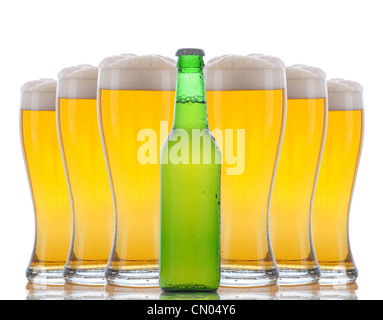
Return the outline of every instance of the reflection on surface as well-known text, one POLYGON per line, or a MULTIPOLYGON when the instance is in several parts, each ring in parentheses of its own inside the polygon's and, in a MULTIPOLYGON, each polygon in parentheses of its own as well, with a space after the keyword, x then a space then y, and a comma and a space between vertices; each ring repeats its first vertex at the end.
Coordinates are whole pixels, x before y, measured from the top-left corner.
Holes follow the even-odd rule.
POLYGON ((272 300, 276 299, 276 295, 278 291, 278 285, 268 285, 268 286, 248 288, 223 287, 220 287, 218 291, 221 300, 272 300))
POLYGON ((26 300, 64 300, 65 293, 64 288, 64 286, 59 286, 45 285, 28 282, 26 286, 27 293, 26 300))
POLYGON ((238 288, 220 287, 217 292, 163 292, 159 287, 151 288, 133 288, 110 285, 102 286, 91 286, 67 284, 63 286, 52 286, 30 283, 26 285, 27 294, 26 299, 31 300, 111 300, 358 300, 357 292, 358 288, 357 283, 341 285, 320 286, 319 284, 315 284, 296 286, 283 286, 273 285, 261 287, 247 288, 238 288))
POLYGON ((349 283, 351 284, 336 285, 332 285, 320 286, 320 299, 323 300, 358 300, 357 292, 358 288, 358 287, 357 283, 349 283))
POLYGON ((290 286, 279 286, 277 297, 278 300, 317 300, 320 298, 319 293, 319 286, 318 282, 313 284, 304 285, 290 286))
POLYGON ((105 290, 107 293, 108 299, 115 300, 159 300, 162 291, 159 287, 145 288, 138 288, 126 287, 111 285, 106 285, 105 290))
POLYGON ((65 294, 65 299, 68 300, 105 300, 107 299, 107 295, 105 291, 105 287, 103 286, 96 286, 78 285, 66 283, 64 286, 65 294))
POLYGON ((215 292, 162 292, 160 296, 160 300, 220 300, 220 296, 215 292))

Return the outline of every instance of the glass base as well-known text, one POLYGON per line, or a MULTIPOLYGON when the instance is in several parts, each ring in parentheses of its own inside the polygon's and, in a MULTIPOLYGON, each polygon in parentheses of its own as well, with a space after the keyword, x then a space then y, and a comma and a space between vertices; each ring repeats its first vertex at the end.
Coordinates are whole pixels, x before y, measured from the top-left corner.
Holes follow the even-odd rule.
POLYGON ((63 276, 63 269, 38 270, 32 268, 28 268, 26 271, 26 275, 28 280, 32 283, 34 283, 46 285, 64 285, 65 281, 65 280, 63 276))
POLYGON ((158 268, 144 269, 122 270, 107 268, 105 273, 108 285, 109 284, 120 286, 133 287, 155 287, 159 286, 159 273, 158 268))
POLYGON ((69 283, 83 285, 91 285, 100 286, 105 285, 105 274, 104 276, 105 269, 103 268, 91 269, 81 269, 65 268, 64 270, 64 274, 65 280, 69 283))
POLYGON ((264 286, 276 283, 278 279, 278 269, 274 268, 265 270, 255 270, 243 269, 225 268, 221 268, 221 277, 220 286, 227 287, 253 287, 264 286))
POLYGON ((321 285, 335 285, 351 283, 355 282, 358 276, 358 272, 357 268, 353 268, 348 270, 345 269, 341 270, 327 270, 322 268, 321 271, 321 277, 319 281, 320 286, 321 285))
POLYGON ((279 268, 279 277, 278 284, 283 286, 296 285, 303 285, 315 283, 319 280, 321 272, 320 274, 320 268, 301 269, 279 268))

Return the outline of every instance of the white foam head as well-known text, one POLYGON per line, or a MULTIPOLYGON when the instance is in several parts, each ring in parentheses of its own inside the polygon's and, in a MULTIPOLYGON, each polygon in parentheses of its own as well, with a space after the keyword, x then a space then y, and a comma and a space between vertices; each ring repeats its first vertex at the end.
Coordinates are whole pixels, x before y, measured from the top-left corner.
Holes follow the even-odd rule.
POLYGON ((66 68, 60 71, 58 76, 57 98, 78 99, 97 99, 97 90, 98 68, 87 64, 82 65, 74 66, 66 68))
POLYGON ((56 88, 57 84, 56 80, 45 78, 39 80, 31 81, 24 84, 21 88, 21 99, 20 108, 24 110, 29 110, 56 111, 56 88))
POLYGON ((328 99, 328 105, 330 111, 346 110, 360 110, 364 109, 363 88, 359 83, 353 81, 336 78, 334 79, 328 80, 327 85, 329 98, 328 99))
POLYGON ((327 98, 327 92, 326 75, 324 71, 318 68, 304 65, 300 64, 296 64, 286 68, 287 88, 287 95, 288 99, 308 99, 327 98))
POLYGON ((237 55, 231 54, 213 58, 206 63, 206 89, 217 91, 227 90, 231 91, 238 90, 261 90, 284 89, 286 88, 285 66, 282 60, 278 58, 261 54, 237 55))
POLYGON ((147 55, 122 54, 115 56, 109 57, 102 60, 99 66, 99 80, 98 85, 100 89, 119 90, 149 90, 168 91, 175 90, 177 73, 176 61, 168 57, 153 54, 147 55))

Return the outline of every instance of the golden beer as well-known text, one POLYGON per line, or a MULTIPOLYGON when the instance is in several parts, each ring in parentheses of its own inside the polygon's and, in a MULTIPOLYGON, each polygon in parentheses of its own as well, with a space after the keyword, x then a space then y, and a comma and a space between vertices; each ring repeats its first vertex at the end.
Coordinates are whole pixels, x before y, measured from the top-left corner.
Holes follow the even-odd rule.
POLYGON ((85 65, 63 69, 59 75, 58 90, 57 121, 59 128, 59 134, 72 202, 73 218, 74 216, 72 245, 64 273, 68 282, 78 284, 104 284, 104 271, 109 258, 113 240, 114 230, 114 223, 113 200, 99 132, 97 113, 97 68, 85 65))
POLYGON ((350 248, 348 227, 350 206, 362 146, 364 117, 362 88, 358 83, 337 79, 328 81, 329 99, 329 109, 327 134, 314 202, 313 213, 313 223, 312 228, 315 251, 322 274, 320 284, 339 284, 352 282, 356 279, 358 274, 350 248))
POLYGON ((31 260, 27 270, 27 277, 29 281, 44 284, 63 284, 64 280, 62 272, 68 255, 71 238, 71 227, 72 223, 70 201, 57 135, 55 103, 56 87, 56 80, 43 79, 25 84, 22 89, 21 114, 20 113, 21 137, 24 157, 33 200, 35 215, 35 241, 31 260))
POLYGON ((271 241, 275 258, 280 272, 279 283, 283 285, 309 284, 317 281, 320 274, 313 247, 311 233, 311 223, 312 205, 326 131, 327 115, 327 95, 325 74, 321 69, 300 65, 286 67, 287 81, 287 105, 286 122, 283 140, 273 192, 270 210, 270 229, 271 241))
POLYGON ((130 55, 122 55, 105 59, 100 66, 99 97, 99 116, 105 150, 115 202, 116 230, 113 248, 106 273, 108 283, 130 286, 151 286, 158 285, 159 240, 159 209, 160 181, 159 160, 160 148, 169 132, 173 119, 176 77, 176 69, 174 60, 155 55, 138 56, 130 55))
POLYGON ((207 104, 210 128, 219 145, 223 158, 221 172, 221 286, 258 286, 276 282, 278 274, 269 239, 269 203, 282 136, 285 118, 285 72, 284 65, 279 59, 261 55, 240 56, 228 55, 210 60, 207 64, 206 73, 207 104))

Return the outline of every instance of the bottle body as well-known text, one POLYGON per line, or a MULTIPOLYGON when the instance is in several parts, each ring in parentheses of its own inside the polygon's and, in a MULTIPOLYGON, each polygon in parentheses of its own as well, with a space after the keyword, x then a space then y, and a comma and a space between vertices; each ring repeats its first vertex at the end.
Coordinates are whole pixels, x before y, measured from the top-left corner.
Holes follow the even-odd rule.
POLYGON ((221 156, 220 151, 208 127, 207 120, 203 74, 203 62, 201 56, 185 56, 190 65, 201 63, 200 67, 182 69, 182 57, 179 58, 179 70, 177 80, 177 88, 175 112, 173 127, 161 150, 160 161, 160 181, 161 185, 160 208, 160 248, 159 285, 165 291, 213 291, 218 288, 220 279, 220 190, 221 156))
MULTIPOLYGON (((161 242, 160 251, 160 287, 164 290, 184 291, 199 290, 216 290, 219 284, 220 262, 220 245, 219 241, 220 225, 220 163, 216 164, 214 160, 211 164, 175 163, 169 162, 165 164, 167 156, 171 156, 171 150, 177 142, 168 140, 177 135, 177 128, 171 132, 161 155, 161 242)), ((203 134, 211 141, 211 150, 216 157, 220 157, 218 149, 208 131, 203 134)))

